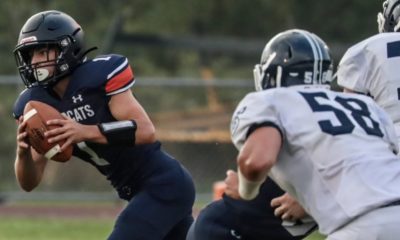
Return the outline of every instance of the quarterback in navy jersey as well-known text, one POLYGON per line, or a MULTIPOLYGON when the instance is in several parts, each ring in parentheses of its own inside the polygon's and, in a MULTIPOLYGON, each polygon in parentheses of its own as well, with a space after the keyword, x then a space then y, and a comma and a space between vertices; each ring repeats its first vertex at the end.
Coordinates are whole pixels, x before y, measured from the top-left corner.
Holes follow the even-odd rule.
POLYGON ((61 120, 49 120, 46 124, 60 126, 45 133, 50 142, 65 140, 61 150, 72 144, 74 156, 93 165, 108 179, 121 198, 130 202, 118 218, 109 239, 113 240, 136 239, 147 239, 151 240, 164 239, 177 240, 185 238, 188 229, 193 220, 192 213, 195 192, 191 176, 180 163, 162 150, 160 142, 156 141, 154 126, 144 110, 135 98, 130 90, 134 83, 134 75, 126 57, 118 55, 105 55, 89 60, 85 56, 91 49, 85 50, 82 30, 75 20, 66 14, 58 11, 44 11, 36 14, 29 18, 21 30, 17 46, 14 51, 21 77, 27 88, 19 95, 14 107, 14 116, 19 122, 17 137, 17 151, 15 170, 18 182, 25 191, 30 191, 40 184, 48 159, 36 152, 27 142, 26 124, 23 120, 24 108, 27 102, 34 100, 49 104, 61 112, 66 118, 61 120))

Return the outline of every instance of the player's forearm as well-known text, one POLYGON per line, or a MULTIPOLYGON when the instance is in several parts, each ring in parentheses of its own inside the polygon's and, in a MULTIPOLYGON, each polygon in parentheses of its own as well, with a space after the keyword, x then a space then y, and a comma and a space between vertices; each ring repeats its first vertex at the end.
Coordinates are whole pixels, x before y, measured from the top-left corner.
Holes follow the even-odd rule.
POLYGON ((152 143, 156 141, 155 130, 155 128, 151 121, 137 121, 138 126, 137 130, 135 134, 136 144, 148 144, 152 143))
POLYGON ((256 182, 265 180, 266 177, 269 171, 272 168, 274 161, 268 158, 268 155, 261 151, 254 148, 243 148, 240 152, 237 161, 238 166, 240 170, 244 177, 250 181, 256 182))
POLYGON ((281 138, 280 134, 278 130, 272 127, 261 127, 252 132, 246 141, 239 153, 238 157, 237 162, 242 174, 250 181, 259 181, 265 179, 265 178, 269 171, 277 161, 277 157, 281 146, 281 138))
POLYGON ((83 125, 84 127, 83 132, 84 130, 85 134, 84 140, 87 141, 103 144, 107 144, 107 140, 105 136, 101 133, 97 125, 83 125))
POLYGON ((21 188, 27 192, 31 191, 38 186, 41 180, 43 174, 45 161, 48 161, 44 157, 39 155, 35 156, 38 159, 34 160, 31 153, 27 153, 25 154, 17 154, 15 161, 15 171, 16 177, 21 188))

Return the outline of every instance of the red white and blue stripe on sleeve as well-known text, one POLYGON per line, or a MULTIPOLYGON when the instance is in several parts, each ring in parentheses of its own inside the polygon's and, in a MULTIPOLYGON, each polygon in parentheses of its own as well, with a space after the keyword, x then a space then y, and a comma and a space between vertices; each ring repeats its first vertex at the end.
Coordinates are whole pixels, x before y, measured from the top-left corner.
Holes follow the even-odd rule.
POLYGON ((135 81, 134 76, 134 74, 131 67, 128 63, 128 59, 126 58, 125 57, 125 61, 111 72, 111 73, 107 75, 107 83, 105 87, 106 94, 107 96, 111 96, 125 91, 131 88, 133 85, 135 81))

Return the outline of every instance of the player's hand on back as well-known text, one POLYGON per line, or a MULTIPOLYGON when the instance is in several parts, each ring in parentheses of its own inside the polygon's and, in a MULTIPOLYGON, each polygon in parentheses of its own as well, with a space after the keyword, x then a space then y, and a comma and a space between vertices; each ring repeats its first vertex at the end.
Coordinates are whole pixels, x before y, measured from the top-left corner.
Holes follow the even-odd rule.
POLYGON ((226 185, 225 194, 230 197, 236 199, 241 199, 238 190, 238 182, 239 184, 238 176, 236 172, 232 170, 228 170, 226 173, 227 176, 226 177, 224 181, 226 185))
POLYGON ((273 199, 271 201, 271 206, 275 208, 274 212, 275 216, 279 217, 283 220, 291 221, 295 221, 305 217, 307 214, 301 205, 292 197, 287 193, 286 193, 281 196, 273 199))

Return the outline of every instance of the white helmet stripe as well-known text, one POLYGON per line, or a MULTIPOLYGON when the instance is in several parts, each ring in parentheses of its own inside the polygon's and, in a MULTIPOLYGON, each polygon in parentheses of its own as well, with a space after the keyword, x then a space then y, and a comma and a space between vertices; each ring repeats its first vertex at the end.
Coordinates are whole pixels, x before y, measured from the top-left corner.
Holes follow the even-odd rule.
POLYGON ((319 56, 321 55, 321 50, 318 44, 315 44, 314 40, 312 39, 308 33, 302 30, 296 30, 305 37, 309 43, 312 49, 314 58, 314 62, 313 79, 313 84, 317 84, 317 78, 316 80, 317 74, 314 74, 318 72, 318 68, 320 64, 319 65, 319 60, 323 58, 319 56))
POLYGON ((318 73, 319 77, 319 84, 323 84, 322 82, 323 66, 323 55, 322 50, 320 44, 318 44, 318 41, 315 35, 313 33, 312 35, 312 39, 314 42, 317 49, 317 50, 319 57, 319 69, 318 73))

